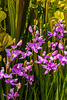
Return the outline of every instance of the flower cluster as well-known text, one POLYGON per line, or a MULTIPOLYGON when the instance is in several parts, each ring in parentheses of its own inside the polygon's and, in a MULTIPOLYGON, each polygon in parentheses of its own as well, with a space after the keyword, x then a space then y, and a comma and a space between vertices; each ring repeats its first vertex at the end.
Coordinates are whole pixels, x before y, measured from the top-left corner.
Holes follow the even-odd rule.
POLYGON ((34 36, 33 31, 33 30, 31 26, 29 26, 29 32, 31 32, 34 38, 32 39, 33 43, 28 42, 27 44, 31 49, 32 50, 36 53, 38 53, 38 50, 43 48, 39 46, 43 45, 41 44, 46 42, 43 42, 46 40, 42 38, 44 37, 43 36, 39 36, 39 31, 37 29, 34 36))
POLYGON ((17 85, 17 84, 13 82, 17 82, 18 78, 14 79, 13 80, 12 72, 9 76, 7 73, 4 73, 4 68, 3 66, 0 72, 0 79, 5 78, 7 79, 5 81, 8 85, 10 83, 12 85, 17 85))
POLYGON ((15 97, 15 98, 19 96, 19 95, 16 91, 14 94, 14 88, 10 89, 11 94, 10 92, 8 95, 2 94, 9 99, 11 99, 15 97))
MULTIPOLYGON (((21 40, 16 44, 18 45, 11 45, 11 49, 7 49, 7 47, 5 50, 7 54, 6 54, 8 58, 8 59, 7 63, 4 58, 4 62, 6 63, 6 71, 7 69, 12 71, 9 72, 10 74, 5 73, 4 67, 1 67, 0 75, 0 79, 5 78, 5 82, 8 84, 12 84, 10 85, 15 86, 19 83, 15 83, 18 81, 18 76, 25 78, 29 83, 31 86, 32 84, 32 83, 34 80, 34 75, 30 75, 26 74, 29 72, 27 71, 32 71, 33 62, 32 58, 30 62, 24 61, 24 65, 23 63, 14 64, 16 65, 12 66, 12 69, 10 66, 10 62, 11 64, 13 60, 14 61, 20 54, 22 56, 18 58, 20 59, 24 59, 26 56, 30 56, 32 52, 30 51, 28 50, 30 50, 28 46, 26 44, 26 52, 22 52, 22 51, 17 49, 17 47, 22 45, 22 40, 21 40), (17 75, 15 79, 14 80, 14 75, 17 75)), ((16 91, 14 94, 14 88, 13 88, 11 89, 10 90, 11 94, 5 95, 6 94, 2 94, 9 99, 11 99, 15 97, 15 98, 19 96, 19 95, 16 91)))
POLYGON ((30 50, 28 46, 26 46, 26 53, 21 51, 22 50, 17 50, 17 48, 16 50, 17 46, 21 46, 22 44, 22 40, 20 40, 15 47, 15 45, 10 46, 13 48, 9 49, 5 49, 6 52, 8 57, 9 57, 9 59, 11 62, 15 60, 15 57, 16 59, 18 55, 21 55, 22 57, 18 59, 23 59, 27 56, 29 56, 33 53, 30 51, 28 50, 30 50))
POLYGON ((45 73, 43 74, 46 74, 52 70, 52 69, 56 71, 58 66, 60 65, 53 62, 55 59, 50 59, 52 58, 48 55, 45 55, 46 52, 44 50, 43 55, 43 57, 42 57, 38 55, 38 62, 37 60, 34 62, 38 63, 42 63, 42 67, 46 69, 45 73))
POLYGON ((60 19, 59 22, 55 24, 55 26, 53 28, 53 33, 49 31, 48 30, 48 35, 50 39, 52 36, 56 36, 58 39, 62 39, 60 38, 64 37, 64 33, 67 33, 67 31, 64 30, 65 25, 61 23, 60 19))
MULTIPOLYGON (((3 66, 0 72, 0 79, 5 78, 5 82, 8 84, 11 84, 13 87, 13 85, 17 85, 19 83, 15 83, 18 81, 18 76, 19 76, 26 79, 29 83, 31 86, 32 84, 32 83, 34 80, 34 75, 28 75, 28 71, 32 71, 33 64, 33 60, 31 58, 31 60, 29 63, 26 59, 24 62, 25 63, 20 63, 13 65, 15 66, 10 67, 10 62, 11 64, 14 60, 15 62, 15 60, 19 55, 19 60, 22 59, 26 58, 26 57, 31 55, 32 53, 30 50, 30 49, 37 53, 38 53, 38 50, 43 48, 39 46, 43 45, 41 44, 44 43, 45 39, 43 39, 43 36, 39 36, 39 32, 40 31, 36 30, 35 35, 33 34, 33 30, 31 26, 29 26, 29 32, 31 32, 34 36, 33 40, 32 38, 33 43, 28 42, 25 49, 27 51, 25 52, 21 52, 23 51, 16 49, 20 46, 21 46, 23 41, 21 40, 16 44, 18 45, 11 45, 11 49, 6 49, 8 48, 5 49, 6 53, 6 55, 8 58, 7 62, 6 63, 6 69, 11 70, 10 73, 10 74, 5 73, 4 67, 3 66), (14 75, 16 75, 16 77, 14 80, 14 75)), ((4 97, 5 96, 9 99, 11 99, 15 97, 18 97, 19 95, 16 91, 14 94, 14 88, 12 88, 11 90, 10 88, 11 94, 5 95, 4 93, 4 97)))
POLYGON ((54 33, 48 31, 49 34, 48 35, 50 39, 52 36, 56 36, 59 40, 58 42, 54 42, 50 43, 50 47, 48 48, 52 47, 52 52, 48 53, 50 54, 45 55, 46 53, 46 51, 44 51, 42 57, 38 55, 38 60, 34 61, 39 64, 41 63, 43 68, 47 69, 46 70, 44 74, 46 74, 52 70, 54 70, 55 73, 59 67, 59 65, 65 66, 66 63, 67 65, 67 51, 65 49, 67 46, 66 47, 64 46, 61 38, 64 36, 63 33, 67 33, 67 31, 64 30, 65 25, 63 24, 59 21, 58 24, 57 22, 53 28, 53 31, 54 33), (58 60, 58 64, 56 63, 58 60), (61 52, 63 54, 60 54, 61 52), (60 50, 60 53, 59 52, 60 50))

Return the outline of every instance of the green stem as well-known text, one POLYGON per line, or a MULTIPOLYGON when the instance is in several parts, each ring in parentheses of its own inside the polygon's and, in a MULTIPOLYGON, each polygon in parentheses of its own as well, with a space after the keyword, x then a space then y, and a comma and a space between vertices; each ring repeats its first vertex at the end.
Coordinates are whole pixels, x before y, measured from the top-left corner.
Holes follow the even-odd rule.
POLYGON ((27 81, 27 86, 26 91, 25 100, 27 100, 27 96, 28 90, 28 83, 27 81))

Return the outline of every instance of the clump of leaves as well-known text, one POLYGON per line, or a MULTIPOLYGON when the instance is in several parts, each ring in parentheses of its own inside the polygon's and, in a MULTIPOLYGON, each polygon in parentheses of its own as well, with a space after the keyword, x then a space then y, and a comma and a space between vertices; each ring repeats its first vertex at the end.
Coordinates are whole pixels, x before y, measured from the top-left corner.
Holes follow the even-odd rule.
POLYGON ((4 32, 4 28, 2 27, 1 22, 5 19, 6 19, 7 16, 5 12, 1 10, 3 9, 0 9, 0 10, 0 52, 4 50, 4 49, 10 45, 12 45, 14 40, 12 38, 8 33, 4 32))
POLYGON ((5 12, 0 10, 0 22, 4 20, 7 16, 5 12))
POLYGON ((4 49, 10 45, 12 45, 14 41, 10 35, 4 32, 2 33, 0 33, 0 52, 4 50, 4 49))
POLYGON ((1 10, 3 9, 0 8, 0 33, 4 31, 4 29, 1 24, 1 22, 5 19, 6 19, 7 16, 5 12, 1 10))

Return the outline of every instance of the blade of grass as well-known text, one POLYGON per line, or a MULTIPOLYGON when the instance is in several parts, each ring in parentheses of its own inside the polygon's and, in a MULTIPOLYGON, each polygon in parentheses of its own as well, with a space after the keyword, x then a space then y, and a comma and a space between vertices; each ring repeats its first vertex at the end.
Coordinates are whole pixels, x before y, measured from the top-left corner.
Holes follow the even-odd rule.
POLYGON ((53 86, 54 82, 55 83, 57 75, 57 73, 54 73, 54 77, 52 81, 51 83, 50 81, 50 87, 48 93, 46 97, 46 100, 50 100, 47 98, 50 98, 51 93, 53 86))
POLYGON ((65 96, 65 90, 66 86, 65 88, 66 85, 65 84, 67 80, 67 74, 66 76, 63 83, 62 89, 61 96, 60 100, 64 100, 65 96))
POLYGON ((37 100, 36 92, 34 88, 34 100, 37 100))
POLYGON ((3 92, 2 83, 0 79, 0 100, 5 100, 3 94, 3 92))
POLYGON ((27 100, 28 88, 28 83, 27 81, 27 86, 26 91, 25 100, 27 100))
POLYGON ((25 1, 23 0, 16 0, 16 36, 15 34, 16 38, 16 43, 17 43, 19 39, 21 26, 23 13, 25 1), (21 9, 22 9, 22 10, 21 11, 21 9))
POLYGON ((22 79, 21 83, 21 85, 22 83, 21 88, 19 92, 20 96, 19 95, 19 100, 22 100, 23 95, 25 91, 24 92, 25 86, 25 79, 22 79))
MULTIPOLYGON (((45 96, 45 85, 44 80, 45 82, 44 77, 45 77, 44 74, 43 69, 40 63, 39 65, 39 69, 40 81, 40 90, 41 96, 41 100, 44 100, 45 96)), ((42 56, 43 50, 44 49, 41 49, 40 56, 42 56)))
POLYGON ((56 76, 57 80, 57 87, 55 95, 55 100, 59 100, 59 92, 58 81, 58 77, 59 79, 58 75, 58 71, 57 73, 57 78, 56 76))
MULTIPOLYGON (((26 16, 27 16, 27 11, 28 11, 29 4, 30 0, 24 0, 25 1, 25 4, 24 3, 23 16, 22 16, 21 29, 20 29, 20 37, 23 36, 24 33, 24 30, 25 30, 26 16)), ((22 0, 23 1, 23 0, 22 0)))
POLYGON ((10 21, 11 32, 10 32, 12 37, 15 38, 15 1, 13 0, 8 0, 8 8, 10 21))
POLYGON ((42 70, 43 70, 41 65, 39 65, 40 71, 40 90, 41 96, 41 100, 44 100, 45 96, 44 93, 45 95, 45 91, 44 80, 44 75, 41 74, 43 73, 42 70))
MULTIPOLYGON (((34 62, 34 66, 36 75, 38 76, 39 72, 38 74, 38 64, 34 62)), ((37 59, 37 55, 34 51, 34 61, 38 60, 37 59)))

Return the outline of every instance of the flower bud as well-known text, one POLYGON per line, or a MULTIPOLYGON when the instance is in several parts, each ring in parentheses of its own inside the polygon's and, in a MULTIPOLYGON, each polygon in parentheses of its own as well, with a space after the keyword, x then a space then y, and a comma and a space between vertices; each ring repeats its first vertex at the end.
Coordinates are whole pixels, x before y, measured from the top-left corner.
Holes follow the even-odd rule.
POLYGON ((59 50, 60 49, 63 50, 63 46, 60 42, 58 45, 59 50))
POLYGON ((9 67, 9 62, 8 60, 6 66, 8 70, 9 67))
POLYGON ((52 56, 56 56, 58 54, 58 50, 57 50, 53 52, 52 55, 52 56))
POLYGON ((51 46, 51 42, 49 40, 48 42, 48 48, 52 47, 51 46))
POLYGON ((34 32, 36 29, 36 25, 34 25, 34 32))
POLYGON ((17 46, 21 46, 23 41, 21 39, 17 44, 17 46))
POLYGON ((28 29, 30 33, 33 33, 33 30, 31 26, 30 25, 28 29))
POLYGON ((3 61, 5 64, 6 62, 6 60, 4 56, 3 61))
POLYGON ((31 60, 31 63, 33 63, 33 60, 31 60))
POLYGON ((14 94, 14 97, 18 97, 19 95, 16 91, 14 94))

